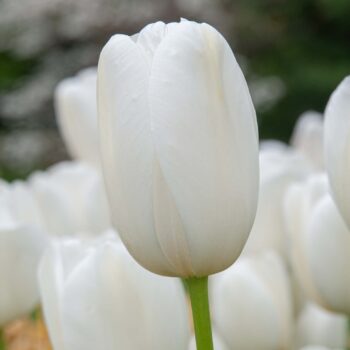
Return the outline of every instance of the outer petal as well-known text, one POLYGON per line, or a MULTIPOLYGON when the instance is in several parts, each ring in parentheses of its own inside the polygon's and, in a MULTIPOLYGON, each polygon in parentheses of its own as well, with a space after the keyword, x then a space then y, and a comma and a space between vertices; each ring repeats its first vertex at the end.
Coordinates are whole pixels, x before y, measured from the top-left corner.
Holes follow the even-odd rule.
POLYGON ((325 136, 324 140, 326 168, 329 176, 330 182, 333 192, 334 199, 344 219, 350 228, 350 138, 350 76, 345 78, 332 95, 328 103, 325 113, 325 136))
POLYGON ((256 259, 241 258, 229 269, 216 277, 213 281, 212 303, 213 319, 218 331, 231 349, 250 350, 256 349, 267 350, 288 348, 290 344, 291 328, 291 304, 288 279, 281 261, 270 256, 256 259))
POLYGON ((350 314, 350 278, 349 274, 350 266, 350 233, 345 223, 341 217, 337 209, 330 196, 325 196, 316 207, 313 212, 309 227, 307 241, 307 252, 311 270, 315 285, 323 299, 325 304, 330 310, 347 314, 350 314))
POLYGON ((40 232, 31 227, 20 226, 15 224, 4 225, 3 220, 0 224, 0 279, 1 283, 0 298, 0 326, 19 317, 24 316, 32 311, 39 301, 39 295, 36 277, 37 266, 43 250, 46 244, 45 236, 40 232))
POLYGON ((339 348, 346 348, 347 338, 347 319, 345 315, 331 313, 313 304, 307 303, 298 318, 297 325, 297 345, 300 347, 310 345, 320 345, 328 347, 332 349, 339 348))
POLYGON ((186 349, 189 340, 187 317, 187 308, 181 284, 178 280, 156 276, 138 266, 130 257, 123 246, 109 242, 81 262, 70 276, 64 291, 63 304, 64 329, 66 350, 90 350, 94 349, 113 350, 117 349, 130 350, 138 349, 153 350, 176 350, 186 349))
POLYGON ((38 271, 38 277, 42 304, 45 318, 45 322, 47 326, 51 341, 55 349, 60 350, 65 350, 63 330, 62 307, 62 296, 67 278, 84 257, 87 252, 87 248, 79 240, 67 239, 63 241, 53 241, 51 245, 42 258, 40 264, 38 271))
MULTIPOLYGON (((162 41, 154 55, 150 79, 149 96, 152 124, 152 133, 165 183, 168 187, 178 213, 184 226, 186 237, 177 239, 181 241, 186 240, 188 244, 194 273, 199 276, 206 275, 225 269, 237 258, 248 236, 256 210, 258 180, 258 140, 255 113, 244 77, 227 43, 218 32, 208 25, 184 21, 177 25, 162 41)), ((163 242, 164 251, 169 252, 175 250, 174 245, 163 242)), ((161 240, 168 232, 157 232, 161 240)))
POLYGON ((105 180, 111 207, 111 217, 123 241, 134 258, 151 271, 162 274, 173 275, 173 268, 164 255, 159 244, 155 233, 153 219, 152 182, 152 175, 154 163, 154 151, 152 142, 147 95, 149 68, 144 52, 131 38, 123 35, 113 36, 102 51, 99 62, 98 71, 98 99, 101 147, 105 180))

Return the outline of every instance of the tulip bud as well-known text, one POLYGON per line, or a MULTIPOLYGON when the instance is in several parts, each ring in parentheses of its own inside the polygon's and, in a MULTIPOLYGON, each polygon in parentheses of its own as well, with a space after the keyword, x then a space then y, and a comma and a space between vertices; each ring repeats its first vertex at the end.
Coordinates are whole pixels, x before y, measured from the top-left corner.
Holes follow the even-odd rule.
POLYGON ((254 254, 270 250, 274 250, 284 256, 286 252, 286 242, 282 203, 286 191, 289 185, 294 182, 303 179, 308 174, 310 170, 309 166, 303 157, 285 144, 277 142, 266 141, 262 143, 260 154, 260 179, 258 207, 256 217, 248 240, 243 251, 244 254, 254 254))
POLYGON ((350 177, 349 173, 350 165, 350 149, 349 145, 350 133, 350 76, 345 78, 333 93, 327 105, 325 113, 325 132, 324 139, 326 168, 328 173, 333 197, 340 212, 350 228, 350 177))
POLYGON ((285 225, 289 250, 288 253, 289 261, 297 284, 296 289, 300 288, 306 296, 322 304, 322 300, 315 285, 314 284, 308 260, 308 255, 306 250, 307 232, 313 210, 319 201, 328 191, 328 183, 325 174, 314 174, 305 181, 300 183, 293 184, 289 187, 284 199, 284 213, 285 225))
POLYGON ((98 141, 97 118, 96 85, 96 68, 90 68, 79 72, 77 76, 65 79, 58 85, 55 91, 55 107, 59 129, 62 135, 69 152, 71 156, 75 159, 87 162, 94 166, 99 166, 100 162, 98 141))
POLYGON ((39 272, 39 281, 45 318, 54 349, 61 350, 113 350, 117 349, 130 350, 140 349, 151 350, 176 350, 187 349, 189 340, 189 329, 187 308, 184 290, 179 280, 159 277, 143 269, 131 258, 123 246, 112 236, 106 235, 90 242, 71 239, 54 242, 41 261, 39 272))
POLYGON ((324 165, 323 144, 323 123, 322 116, 320 113, 312 111, 307 111, 300 116, 294 128, 293 133, 291 139, 291 145, 297 150, 303 154, 314 168, 315 170, 319 170, 323 169, 324 165))
POLYGON ((0 300, 0 327, 13 320, 19 317, 25 316, 35 308, 39 301, 39 294, 36 279, 37 266, 43 250, 46 244, 46 240, 45 235, 35 228, 30 226, 21 225, 16 221, 8 208, 7 209, 2 201, 0 204, 0 279, 1 283, 0 300))
POLYGON ((307 303, 298 318, 297 323, 297 343, 299 347, 311 345, 315 345, 328 347, 332 349, 337 348, 346 348, 347 338, 347 320, 346 316, 329 312, 311 303, 307 303))
POLYGON ((349 273, 350 269, 350 233, 337 208, 329 195, 325 195, 319 202, 314 209, 309 224, 306 245, 306 250, 310 270, 314 284, 318 292, 322 299, 322 304, 330 310, 350 315, 350 277, 349 273))
POLYGON ((211 26, 183 20, 179 23, 166 24, 159 22, 146 26, 135 38, 122 35, 114 35, 101 52, 98 68, 98 102, 102 161, 113 222, 130 253, 141 265, 158 274, 184 277, 205 276, 225 269, 237 259, 248 237, 256 211, 258 184, 258 138, 256 116, 246 82, 231 50, 224 38, 211 26))
POLYGON ((36 172, 30 178, 28 183, 35 197, 43 217, 43 226, 47 232, 53 235, 70 235, 79 233, 92 234, 98 234, 110 227, 109 212, 102 179, 97 171, 93 168, 85 164, 72 162, 65 162, 54 166, 44 172, 36 172))
POLYGON ((241 258, 230 268, 213 279, 212 292, 212 307, 213 321, 219 333, 230 349, 249 350, 253 349, 268 350, 289 349, 291 345, 292 325, 292 310, 290 288, 288 276, 282 261, 277 255, 270 253, 259 257, 249 258, 245 257, 241 258))

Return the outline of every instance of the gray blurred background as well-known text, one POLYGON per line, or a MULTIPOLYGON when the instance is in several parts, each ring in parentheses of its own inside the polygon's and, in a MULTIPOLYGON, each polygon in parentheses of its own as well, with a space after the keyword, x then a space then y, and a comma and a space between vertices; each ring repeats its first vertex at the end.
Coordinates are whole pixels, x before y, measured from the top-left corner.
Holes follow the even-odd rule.
POLYGON ((58 133, 53 109, 52 95, 57 82, 63 78, 74 74, 81 69, 96 64, 101 48, 112 34, 118 32, 129 34, 137 32, 147 23, 158 20, 177 21, 181 17, 210 23, 223 33, 233 48, 248 80, 257 110, 261 138, 275 138, 287 141, 296 119, 303 111, 313 109, 322 112, 331 92, 345 75, 350 74, 350 0, 249 0, 85 0, 0 0, 0 176, 9 180, 26 177, 33 169, 43 169, 51 164, 68 157, 58 133))

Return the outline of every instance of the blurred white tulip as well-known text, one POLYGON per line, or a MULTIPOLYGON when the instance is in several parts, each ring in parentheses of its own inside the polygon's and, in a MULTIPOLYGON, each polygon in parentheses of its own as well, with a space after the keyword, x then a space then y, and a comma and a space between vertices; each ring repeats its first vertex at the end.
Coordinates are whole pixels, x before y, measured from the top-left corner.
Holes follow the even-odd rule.
POLYGON ((299 349, 300 350, 345 350, 345 347, 344 349, 338 348, 340 349, 336 348, 330 348, 322 346, 314 345, 309 345, 311 346, 306 346, 299 349))
POLYGON ((350 258, 350 232, 340 214, 330 195, 325 195, 318 203, 312 212, 307 234, 306 245, 306 251, 311 274, 315 286, 322 299, 321 304, 330 310, 350 315, 350 258))
POLYGON ((312 303, 307 303, 298 317, 296 334, 298 347, 301 347, 311 345, 315 345, 328 347, 332 349, 337 348, 346 348, 347 343, 348 321, 346 316, 329 312, 312 303))
POLYGON ((145 270, 136 263, 113 235, 105 235, 91 241, 68 239, 54 242, 41 261, 39 272, 39 282, 43 305, 44 314, 54 350, 113 350, 117 349, 130 350, 140 349, 151 350, 179 350, 188 348, 189 337, 189 325, 186 298, 180 280, 160 277, 145 270))
MULTIPOLYGON (((39 261, 47 242, 44 234, 33 226, 20 224, 15 218, 10 208, 6 206, 0 194, 0 279, 1 283, 0 296, 0 327, 15 319, 26 315, 32 311, 36 307, 39 302, 39 294, 36 276, 39 261)), ((31 208, 27 207, 29 213, 31 208)))
POLYGON ((54 166, 44 172, 36 172, 28 179, 28 185, 33 193, 37 202, 42 215, 43 225, 46 231, 53 235, 70 235, 79 233, 96 235, 104 231, 110 227, 109 211, 103 183, 102 179, 98 171, 86 164, 75 162, 64 162, 54 166))
POLYGON ((305 158, 283 143, 275 141, 266 141, 262 143, 260 153, 260 179, 258 209, 253 227, 243 251, 244 254, 254 254, 268 250, 274 250, 284 256, 286 251, 286 238, 283 213, 283 199, 286 191, 289 185, 297 181, 305 178, 310 172, 310 168, 305 158))
POLYGON ((73 77, 65 79, 58 85, 55 91, 55 107, 57 118, 59 128, 69 152, 74 159, 87 162, 94 166, 100 167, 100 161, 98 139, 97 112, 96 89, 96 82, 97 78, 96 67, 83 70, 73 77))
POLYGON ((307 111, 302 114, 297 121, 291 139, 291 145, 297 150, 303 154, 314 168, 316 170, 322 170, 324 167, 323 140, 323 121, 322 114, 314 111, 307 111))
POLYGON ((325 132, 324 141, 325 161, 332 191, 333 197, 341 213, 349 228, 350 228, 350 149, 349 145, 350 135, 350 76, 347 76, 341 83, 333 93, 327 105, 325 113, 325 132))
POLYGON ((183 20, 179 23, 165 24, 161 22, 148 25, 136 36, 114 35, 101 52, 98 68, 98 100, 102 162, 111 208, 113 222, 126 246, 135 259, 146 268, 159 274, 184 277, 208 275, 225 269, 237 259, 247 239, 255 216, 258 191, 258 132, 255 112, 245 79, 226 40, 211 26, 183 20))
POLYGON ((328 184, 326 174, 321 173, 312 175, 303 182, 293 184, 289 187, 284 199, 283 207, 288 246, 288 255, 293 274, 295 277, 297 285, 296 288, 301 288, 304 295, 315 300, 319 303, 323 302, 314 284, 310 268, 306 249, 307 233, 312 213, 319 200, 328 192, 328 184))
MULTIPOLYGON (((229 349, 223 341, 214 330, 213 333, 213 341, 214 349, 217 350, 229 350, 229 349)), ((197 350, 195 336, 191 336, 193 337, 191 338, 188 350, 197 350)))
POLYGON ((218 332, 231 350, 269 350, 290 349, 291 347, 293 329, 291 297, 288 275, 281 259, 275 253, 266 253, 260 256, 252 258, 242 257, 231 267, 226 271, 212 278, 212 312, 214 324, 218 332))

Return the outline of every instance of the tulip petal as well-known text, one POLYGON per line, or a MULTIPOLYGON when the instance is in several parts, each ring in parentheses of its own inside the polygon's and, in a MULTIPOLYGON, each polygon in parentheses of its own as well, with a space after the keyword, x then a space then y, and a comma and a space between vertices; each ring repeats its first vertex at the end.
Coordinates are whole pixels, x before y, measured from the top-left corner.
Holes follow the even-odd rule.
POLYGON ((226 41, 211 27, 205 24, 197 25, 188 21, 183 21, 171 30, 158 47, 154 55, 150 78, 149 93, 153 138, 164 179, 173 197, 186 231, 195 273, 199 276, 216 272, 229 266, 238 256, 247 238, 254 218, 256 207, 258 179, 258 143, 255 113, 244 77, 226 41), (221 253, 215 257, 216 263, 214 268, 210 257, 213 251, 221 253))
POLYGON ((123 241, 132 255, 144 266, 150 270, 162 274, 173 275, 173 268, 163 253, 157 239, 154 229, 152 206, 153 208, 152 191, 154 156, 154 149, 152 141, 147 95, 149 72, 149 68, 144 51, 130 37, 123 35, 114 35, 102 51, 99 62, 98 71, 98 102, 100 131, 101 150, 104 172, 111 208, 112 219, 123 241))
POLYGON ((350 278, 349 274, 350 266, 350 233, 336 206, 330 196, 326 195, 317 205, 312 214, 311 220, 309 225, 306 248, 314 282, 323 300, 325 306, 333 311, 348 314, 350 313, 350 301, 349 297, 350 291, 350 278))
POLYGON ((127 350, 141 349, 150 350, 170 350, 185 349, 188 341, 188 328, 186 324, 186 309, 182 287, 178 280, 156 276, 143 269, 136 264, 121 245, 107 243, 104 247, 91 254, 78 265, 69 278, 66 285, 63 298, 63 304, 64 331, 66 350, 93 350, 97 349, 110 350, 120 349, 127 350))
POLYGON ((19 317, 25 316, 35 308, 39 301, 39 293, 36 278, 37 267, 43 250, 46 244, 46 239, 44 234, 40 231, 32 227, 14 224, 1 222, 0 225, 0 279, 1 283, 0 300, 0 325, 1 327, 7 323, 19 317))
POLYGON ((325 163, 333 193, 334 199, 344 219, 350 228, 350 138, 350 76, 345 78, 332 95, 325 111, 324 143, 325 151, 325 163))

